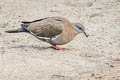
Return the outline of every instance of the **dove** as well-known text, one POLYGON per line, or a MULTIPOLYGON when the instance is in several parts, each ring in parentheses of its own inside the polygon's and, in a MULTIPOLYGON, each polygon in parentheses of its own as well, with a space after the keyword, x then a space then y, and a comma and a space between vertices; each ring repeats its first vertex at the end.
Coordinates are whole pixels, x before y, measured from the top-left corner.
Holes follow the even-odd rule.
POLYGON ((54 49, 59 50, 63 50, 66 48, 61 48, 56 45, 63 45, 70 42, 71 41, 75 38, 75 36, 79 34, 79 33, 83 33, 87 38, 89 36, 86 34, 84 25, 83 25, 80 23, 71 23, 68 19, 64 17, 60 17, 56 16, 57 17, 50 17, 42 18, 37 20, 31 21, 24 21, 21 23, 21 27, 17 29, 14 29, 6 31, 8 33, 15 33, 26 32, 31 34, 40 40, 41 40, 48 43, 52 45, 54 49))

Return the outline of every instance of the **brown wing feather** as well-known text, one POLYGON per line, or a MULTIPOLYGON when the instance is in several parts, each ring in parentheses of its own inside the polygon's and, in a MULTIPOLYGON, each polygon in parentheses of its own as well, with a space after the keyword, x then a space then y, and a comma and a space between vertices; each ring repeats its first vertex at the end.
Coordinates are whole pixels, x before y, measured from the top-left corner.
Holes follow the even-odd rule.
POLYGON ((34 32, 37 36, 44 37, 50 37, 50 38, 60 34, 61 32, 62 34, 62 28, 63 30, 62 25, 63 25, 61 21, 56 20, 53 18, 47 18, 40 21, 37 21, 30 24, 27 28, 27 30, 34 32))
POLYGON ((22 21, 22 23, 27 24, 36 22, 41 21, 45 19, 50 18, 48 17, 40 19, 39 19, 32 21, 22 21))

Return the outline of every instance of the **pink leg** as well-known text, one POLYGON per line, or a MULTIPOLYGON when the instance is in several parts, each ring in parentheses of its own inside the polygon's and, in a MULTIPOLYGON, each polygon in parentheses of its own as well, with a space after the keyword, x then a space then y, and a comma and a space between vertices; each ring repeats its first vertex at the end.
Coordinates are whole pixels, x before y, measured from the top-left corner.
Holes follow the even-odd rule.
POLYGON ((61 48, 55 45, 52 47, 57 50, 65 50, 65 48, 61 48))

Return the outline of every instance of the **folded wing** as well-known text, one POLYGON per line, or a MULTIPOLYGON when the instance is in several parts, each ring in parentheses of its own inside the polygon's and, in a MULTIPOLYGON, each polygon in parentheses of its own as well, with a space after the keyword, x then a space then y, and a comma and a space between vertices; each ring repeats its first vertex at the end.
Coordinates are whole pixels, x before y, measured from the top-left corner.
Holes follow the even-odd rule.
POLYGON ((38 19, 38 21, 34 21, 30 23, 23 23, 25 24, 29 24, 29 27, 28 25, 27 30, 32 32, 36 34, 38 36, 42 37, 46 37, 51 38, 56 36, 57 35, 61 34, 63 30, 63 25, 62 21, 54 19, 55 18, 45 18, 39 21, 38 19))

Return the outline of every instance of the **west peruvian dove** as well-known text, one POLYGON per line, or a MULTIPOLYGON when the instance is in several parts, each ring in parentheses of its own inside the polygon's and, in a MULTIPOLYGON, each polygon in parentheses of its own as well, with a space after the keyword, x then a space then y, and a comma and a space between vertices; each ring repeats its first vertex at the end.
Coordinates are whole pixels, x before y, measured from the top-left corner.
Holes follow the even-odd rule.
POLYGON ((21 26, 22 26, 21 28, 10 30, 9 30, 5 32, 12 33, 23 32, 27 32, 33 35, 37 38, 43 41, 50 43, 52 46, 53 44, 53 48, 55 48, 57 50, 62 50, 65 48, 61 48, 55 45, 62 45, 67 43, 73 40, 76 35, 80 33, 84 33, 87 38, 88 36, 85 32, 85 28, 82 24, 78 23, 72 23, 67 19, 63 17, 47 17, 45 18, 41 18, 43 19, 36 20, 29 22, 22 22, 21 26))

